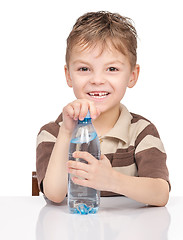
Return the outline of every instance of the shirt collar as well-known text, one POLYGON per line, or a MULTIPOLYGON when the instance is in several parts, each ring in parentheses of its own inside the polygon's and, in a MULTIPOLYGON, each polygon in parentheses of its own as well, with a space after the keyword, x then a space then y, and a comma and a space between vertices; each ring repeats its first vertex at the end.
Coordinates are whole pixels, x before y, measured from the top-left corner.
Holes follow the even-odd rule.
POLYGON ((131 123, 132 117, 132 116, 126 107, 122 104, 120 104, 120 110, 121 112, 119 117, 113 128, 107 133, 102 137, 108 137, 117 138, 125 142, 126 143, 128 142, 129 128, 131 123))

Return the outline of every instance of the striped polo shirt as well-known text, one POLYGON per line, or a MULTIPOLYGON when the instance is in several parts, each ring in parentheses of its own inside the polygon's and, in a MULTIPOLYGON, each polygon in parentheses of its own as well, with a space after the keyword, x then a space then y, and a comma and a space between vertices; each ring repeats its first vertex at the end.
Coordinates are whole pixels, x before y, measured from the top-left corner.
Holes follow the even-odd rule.
MULTIPOLYGON (((160 178, 168 181, 170 187, 168 168, 166 164, 166 155, 164 147, 156 128, 150 121, 139 115, 129 112, 125 106, 121 103, 120 108, 120 116, 112 129, 103 136, 99 136, 100 141, 101 153, 106 155, 106 156, 110 161, 114 170, 127 175, 141 177, 160 178)), ((60 125, 62 124, 62 115, 61 113, 55 122, 51 122, 43 126, 40 130, 37 137, 36 162, 36 168, 38 181, 41 191, 43 191, 43 181, 52 151, 58 135, 60 125)), ((117 194, 105 191, 101 191, 101 196, 113 196, 117 194)))

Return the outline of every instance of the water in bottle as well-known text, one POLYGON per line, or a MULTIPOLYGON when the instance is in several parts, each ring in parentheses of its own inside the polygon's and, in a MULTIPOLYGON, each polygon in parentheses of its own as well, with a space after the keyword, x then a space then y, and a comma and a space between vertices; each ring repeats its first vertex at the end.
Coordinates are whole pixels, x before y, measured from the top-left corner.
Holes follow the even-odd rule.
MULTIPOLYGON (((84 159, 78 158, 73 158, 72 154, 76 151, 87 151, 97 159, 99 160, 100 158, 100 146, 98 137, 93 125, 91 121, 91 118, 89 112, 88 113, 84 120, 82 121, 78 120, 78 123, 73 132, 70 144, 69 153, 69 160, 84 162, 83 163, 87 164, 87 163, 84 159)), ((100 201, 100 191, 96 190, 92 188, 86 187, 79 185, 73 183, 72 178, 72 174, 68 174, 68 205, 70 212, 70 213, 79 214, 93 214, 97 212, 99 207, 100 201)))

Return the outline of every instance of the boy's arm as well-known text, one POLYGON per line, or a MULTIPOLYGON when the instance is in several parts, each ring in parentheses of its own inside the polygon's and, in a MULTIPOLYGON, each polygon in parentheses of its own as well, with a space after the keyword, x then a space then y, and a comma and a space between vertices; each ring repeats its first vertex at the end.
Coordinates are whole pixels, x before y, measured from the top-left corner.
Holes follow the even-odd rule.
POLYGON ((71 161, 68 161, 68 172, 74 175, 73 179, 74 183, 85 186, 97 189, 103 191, 109 191, 124 195, 137 201, 145 204, 157 206, 165 206, 168 200, 169 196, 169 186, 168 182, 162 179, 158 178, 141 177, 129 176, 123 174, 113 169, 110 162, 105 155, 101 155, 101 159, 99 160, 95 159, 92 155, 86 152, 75 152, 72 157, 77 157, 85 159, 88 163, 88 164, 71 161))
POLYGON ((43 182, 44 193, 47 198, 52 201, 58 203, 63 201, 67 193, 67 188, 68 174, 66 164, 68 160, 68 156, 70 140, 71 138, 72 132, 79 118, 81 121, 86 115, 89 108, 91 116, 97 117, 100 113, 96 108, 93 103, 87 100, 82 99, 80 100, 78 99, 64 107, 63 112, 63 121, 58 134, 57 139, 54 145, 49 161, 45 176, 43 182))
POLYGON ((165 206, 168 201, 169 197, 169 186, 168 182, 164 180, 159 178, 137 177, 124 175, 114 170, 113 171, 111 178, 111 191, 115 192, 116 193, 122 194, 139 202, 141 202, 149 205, 160 206, 165 206))
POLYGON ((56 142, 53 149, 48 165, 44 180, 43 181, 44 193, 47 198, 52 201, 55 202, 59 203, 59 202, 63 201, 67 193, 67 185, 68 175, 66 167, 66 163, 68 160, 68 153, 71 134, 70 132, 65 129, 63 125, 61 125, 56 142))

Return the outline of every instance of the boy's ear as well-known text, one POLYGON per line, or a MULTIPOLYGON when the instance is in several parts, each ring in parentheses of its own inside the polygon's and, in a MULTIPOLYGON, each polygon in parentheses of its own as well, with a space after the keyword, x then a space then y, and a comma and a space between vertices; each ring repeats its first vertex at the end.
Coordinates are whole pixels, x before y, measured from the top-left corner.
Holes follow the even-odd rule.
POLYGON ((66 64, 64 67, 64 68, 66 80, 69 87, 72 87, 72 81, 70 75, 69 70, 66 64))
POLYGON ((134 69, 131 74, 130 81, 129 79, 128 87, 131 88, 134 86, 135 86, 136 82, 137 82, 140 70, 140 67, 137 63, 134 69))

